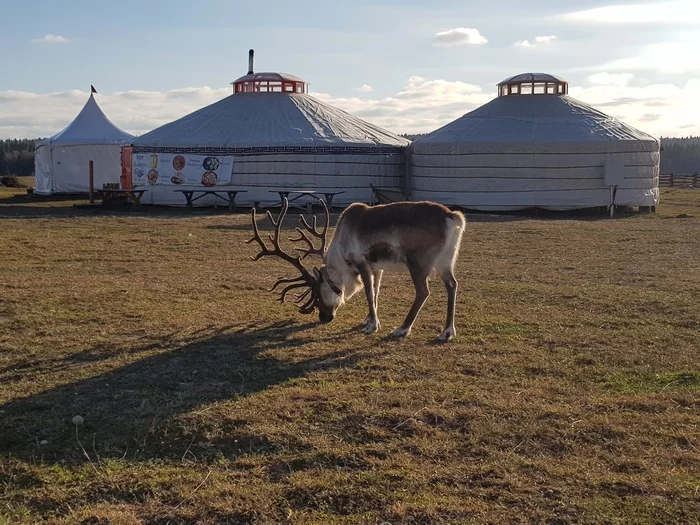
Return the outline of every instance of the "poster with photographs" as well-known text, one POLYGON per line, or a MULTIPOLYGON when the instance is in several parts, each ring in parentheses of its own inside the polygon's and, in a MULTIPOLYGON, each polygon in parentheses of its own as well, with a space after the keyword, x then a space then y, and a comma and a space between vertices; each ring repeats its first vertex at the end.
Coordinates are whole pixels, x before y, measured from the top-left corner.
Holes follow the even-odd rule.
POLYGON ((173 185, 213 187, 230 183, 233 164, 233 156, 196 155, 172 153, 139 153, 133 155, 132 160, 133 186, 163 185, 173 185))

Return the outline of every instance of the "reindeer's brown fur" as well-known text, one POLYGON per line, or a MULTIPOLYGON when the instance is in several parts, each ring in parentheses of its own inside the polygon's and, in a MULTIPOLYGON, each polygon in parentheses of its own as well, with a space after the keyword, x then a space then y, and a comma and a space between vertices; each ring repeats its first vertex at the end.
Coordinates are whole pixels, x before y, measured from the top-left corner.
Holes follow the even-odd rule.
POLYGON ((451 218, 464 229, 465 223, 463 215, 459 212, 453 212, 443 205, 431 202, 400 202, 369 207, 361 203, 352 204, 341 215, 338 222, 334 240, 347 238, 346 232, 352 232, 352 237, 361 239, 367 250, 361 255, 377 262, 386 258, 398 262, 410 255, 421 256, 432 249, 443 246, 447 233, 444 220, 451 218), (398 239, 400 253, 390 253, 388 238, 398 239))
POLYGON ((369 306, 369 313, 362 327, 368 333, 379 329, 379 321, 376 312, 379 287, 383 271, 400 268, 409 271, 416 287, 416 299, 402 326, 392 333, 398 336, 405 336, 410 332, 413 322, 429 294, 427 283, 428 276, 436 269, 448 290, 448 318, 441 339, 447 340, 454 336, 454 312, 457 284, 453 274, 454 261, 458 252, 465 223, 463 215, 437 203, 427 202, 399 202, 371 207, 364 204, 353 204, 344 211, 339 219, 334 237, 324 258, 324 276, 344 292, 339 298, 321 285, 320 304, 330 307, 323 316, 332 319, 338 306, 364 286, 369 306))

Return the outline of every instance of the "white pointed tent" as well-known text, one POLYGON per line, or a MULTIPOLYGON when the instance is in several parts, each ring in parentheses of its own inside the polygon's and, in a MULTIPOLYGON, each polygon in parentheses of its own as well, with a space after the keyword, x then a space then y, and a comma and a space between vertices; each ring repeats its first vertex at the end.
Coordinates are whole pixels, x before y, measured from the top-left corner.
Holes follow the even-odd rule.
POLYGON ((655 206, 658 202, 659 140, 568 96, 568 84, 562 78, 540 73, 529 73, 509 78, 500 83, 498 97, 490 102, 412 143, 411 154, 410 186, 414 200, 433 200, 446 204, 481 210, 511 210, 535 207, 556 210, 602 207, 612 204, 630 206, 655 206))
POLYGON ((118 183, 121 175, 121 147, 130 143, 134 137, 119 128, 110 121, 100 108, 91 94, 83 109, 69 125, 57 134, 36 143, 35 166, 35 193, 46 195, 64 193, 85 193, 89 191, 89 181, 88 168, 90 159, 94 161, 94 188, 101 188, 103 183, 118 183))

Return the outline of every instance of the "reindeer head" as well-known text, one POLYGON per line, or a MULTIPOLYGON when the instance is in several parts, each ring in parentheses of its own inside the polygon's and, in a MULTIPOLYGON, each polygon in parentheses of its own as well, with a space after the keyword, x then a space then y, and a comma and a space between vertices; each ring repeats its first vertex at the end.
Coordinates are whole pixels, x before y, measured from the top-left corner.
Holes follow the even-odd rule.
POLYGON ((288 239, 292 242, 305 242, 308 246, 304 248, 294 248, 303 254, 294 256, 284 251, 280 246, 280 232, 283 220, 288 210, 288 201, 284 197, 283 206, 276 221, 268 210, 266 214, 274 228, 274 233, 267 235, 274 246, 270 250, 259 234, 256 218, 256 209, 252 208, 251 217, 254 236, 245 243, 257 242, 261 246, 261 251, 251 258, 256 261, 265 256, 274 256, 286 261, 296 268, 300 273, 298 277, 278 279, 269 291, 273 291, 283 284, 288 285, 280 291, 279 301, 284 302, 287 294, 292 290, 300 288, 307 288, 304 292, 296 296, 295 303, 302 314, 311 314, 318 308, 320 321, 326 323, 333 320, 337 308, 341 303, 342 291, 331 282, 323 266, 319 269, 314 267, 310 273, 303 265, 301 261, 308 256, 314 254, 324 256, 327 240, 327 232, 329 224, 329 215, 326 203, 319 199, 324 208, 325 216, 325 222, 322 230, 318 231, 316 215, 313 219, 313 224, 309 225, 305 218, 300 215, 300 223, 305 227, 307 232, 319 239, 321 243, 320 247, 316 248, 312 241, 300 227, 295 228, 300 238, 288 239))

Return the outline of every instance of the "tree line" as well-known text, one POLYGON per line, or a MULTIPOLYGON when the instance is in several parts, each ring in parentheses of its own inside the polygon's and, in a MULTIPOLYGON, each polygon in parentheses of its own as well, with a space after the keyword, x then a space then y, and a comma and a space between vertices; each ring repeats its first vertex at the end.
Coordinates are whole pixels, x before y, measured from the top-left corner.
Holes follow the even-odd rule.
POLYGON ((688 174, 700 172, 700 137, 689 137, 680 139, 670 138, 662 139, 661 164, 661 173, 688 174))
POLYGON ((8 175, 21 176, 30 176, 34 174, 34 164, 35 140, 27 139, 9 139, 5 140, 0 140, 0 176, 8 175))
MULTIPOLYGON (((700 137, 666 138, 661 137, 661 163, 660 167, 661 173, 689 174, 700 170, 700 137)), ((35 142, 41 139, 9 139, 0 141, 0 175, 29 176, 34 175, 34 162, 35 142)), ((417 140, 427 134, 402 134, 401 136, 410 140, 417 140)))

